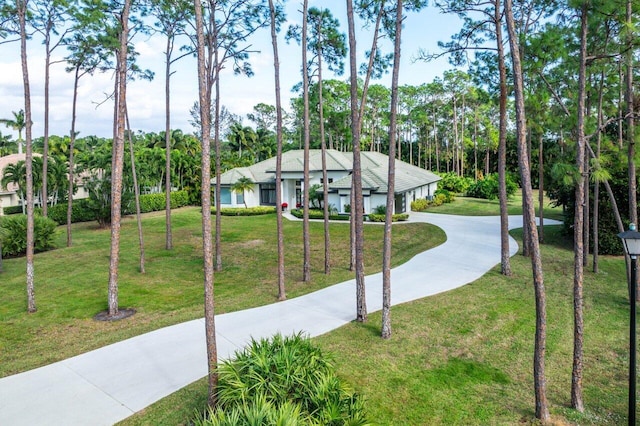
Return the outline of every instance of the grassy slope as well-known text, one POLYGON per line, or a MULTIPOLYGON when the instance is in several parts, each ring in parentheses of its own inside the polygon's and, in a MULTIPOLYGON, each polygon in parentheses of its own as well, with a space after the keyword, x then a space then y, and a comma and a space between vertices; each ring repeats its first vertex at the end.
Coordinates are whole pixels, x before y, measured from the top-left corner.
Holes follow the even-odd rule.
MULTIPOLYGON (((146 255, 146 275, 138 274, 139 253, 135 220, 125 219, 122 232, 119 301, 121 307, 134 307, 138 313, 133 317, 113 323, 96 322, 91 318, 106 307, 110 231, 98 229, 94 223, 74 225, 74 246, 36 255, 35 261, 37 314, 26 315, 26 299, 24 289, 24 259, 9 259, 4 261, 4 271, 0 277, 0 377, 40 366, 158 328, 203 316, 200 209, 186 208, 173 213, 174 250, 164 250, 164 212, 147 215, 144 220, 146 255)), ((223 271, 215 275, 216 311, 220 313, 276 302, 275 215, 250 217, 223 217, 223 271)), ((288 296, 292 297, 352 278, 347 268, 349 232, 348 224, 336 224, 331 226, 333 270, 329 277, 323 274, 323 231, 321 223, 312 223, 312 281, 309 285, 300 283, 302 249, 301 222, 285 222, 286 260, 286 284, 288 296)), ((394 233, 394 255, 396 264, 404 262, 417 253, 445 241, 443 232, 425 224, 402 224, 394 233), (414 239, 415 234, 425 235, 426 239, 414 239)), ((366 271, 380 271, 382 226, 366 226, 366 271)), ((64 228, 60 228, 57 247, 65 247, 64 228)))

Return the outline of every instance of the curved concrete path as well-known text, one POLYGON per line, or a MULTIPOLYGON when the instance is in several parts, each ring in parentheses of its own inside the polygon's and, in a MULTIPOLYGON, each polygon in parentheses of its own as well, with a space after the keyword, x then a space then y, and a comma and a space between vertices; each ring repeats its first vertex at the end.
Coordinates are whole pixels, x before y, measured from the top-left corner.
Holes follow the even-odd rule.
MULTIPOLYGON (((207 374, 204 320, 199 319, 154 331, 40 368, 0 379, 0 425, 110 425, 127 417, 207 374)), ((499 217, 476 217, 418 213, 412 213, 409 221, 432 223, 443 229, 447 235, 447 242, 433 249, 419 254, 406 263, 392 270, 392 300, 394 305, 453 289, 474 281, 500 262, 499 217)), ((278 332, 286 334, 302 331, 312 336, 320 335, 350 322, 355 318, 355 280, 350 280, 301 297, 261 307, 216 316, 219 359, 229 358, 238 349, 243 347, 251 338, 268 337, 278 332)), ((382 309, 381 273, 366 277, 368 312, 382 309)), ((510 228, 522 227, 522 216, 510 216, 510 228)), ((518 249, 515 240, 511 239, 510 249, 512 256, 518 249)))

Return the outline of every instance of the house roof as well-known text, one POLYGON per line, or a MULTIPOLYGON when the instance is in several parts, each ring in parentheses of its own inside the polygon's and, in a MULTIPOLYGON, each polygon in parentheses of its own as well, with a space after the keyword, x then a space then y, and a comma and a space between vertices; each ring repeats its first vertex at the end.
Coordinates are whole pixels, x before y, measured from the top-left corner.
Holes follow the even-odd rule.
MULTIPOLYGON (((361 156, 362 184, 364 189, 385 193, 387 192, 388 164, 388 156, 378 152, 362 151, 361 156)), ((428 184, 439 181, 440 177, 431 172, 396 159, 395 166, 395 192, 404 192, 428 184)), ((273 183, 275 179, 276 158, 274 157, 250 166, 231 169, 221 175, 221 185, 233 185, 241 177, 247 177, 256 183, 273 183)), ((349 175, 330 183, 330 189, 351 189, 352 153, 333 150, 326 150, 327 171, 343 171, 349 175)), ((300 173, 304 171, 304 150, 293 150, 283 153, 282 160, 282 173, 300 173)), ((309 151, 309 172, 315 172, 322 171, 321 150, 316 150, 309 151)), ((213 184, 216 179, 212 179, 213 184)))

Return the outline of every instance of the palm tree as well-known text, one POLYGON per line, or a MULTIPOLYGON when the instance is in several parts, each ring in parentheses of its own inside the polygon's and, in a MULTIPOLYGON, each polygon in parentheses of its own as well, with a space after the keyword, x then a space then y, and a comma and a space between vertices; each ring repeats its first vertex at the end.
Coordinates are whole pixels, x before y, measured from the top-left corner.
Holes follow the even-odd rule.
POLYGON ((22 109, 17 112, 11 111, 15 118, 11 119, 0 119, 0 123, 5 124, 7 128, 10 128, 18 132, 18 145, 19 153, 22 154, 22 147, 23 143, 22 132, 25 129, 26 125, 24 110, 22 109))
POLYGON ((11 141, 11 137, 8 135, 2 135, 2 133, 0 133, 0 157, 6 155, 10 154, 13 150, 11 146, 15 144, 15 142, 11 141))
POLYGON ((249 192, 253 192, 255 183, 251 179, 246 176, 241 177, 232 185, 231 190, 236 193, 239 193, 243 194, 243 202, 246 208, 248 208, 246 203, 246 199, 244 196, 245 191, 249 192))
POLYGON ((8 184, 14 184, 17 188, 17 193, 20 199, 22 205, 23 215, 25 212, 25 204, 24 200, 25 196, 26 180, 26 165, 25 161, 20 161, 16 163, 7 165, 4 169, 2 177, 0 181, 0 186, 8 189, 8 184))

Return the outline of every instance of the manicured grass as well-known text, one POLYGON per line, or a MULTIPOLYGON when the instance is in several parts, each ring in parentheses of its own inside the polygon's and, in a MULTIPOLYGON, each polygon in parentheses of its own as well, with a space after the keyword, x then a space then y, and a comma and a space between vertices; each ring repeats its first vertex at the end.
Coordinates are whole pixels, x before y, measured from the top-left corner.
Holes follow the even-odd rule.
MULTIPOLYGON (((476 282, 452 291, 394 307, 392 311, 393 337, 385 341, 380 338, 380 313, 371 314, 367 324, 352 323, 315 339, 325 352, 332 353, 340 375, 365 396, 371 420, 382 425, 478 425, 535 424, 532 371, 535 307, 529 259, 516 254, 511 260, 514 273, 512 277, 501 277, 498 266, 476 282)), ((599 274, 585 271, 585 300, 584 390, 586 413, 580 414, 568 408, 570 401, 573 326, 572 293, 573 256, 571 245, 555 226, 546 229, 546 242, 542 247, 547 299, 547 392, 554 424, 615 425, 626 423, 628 348, 628 307, 623 259, 614 257, 601 257, 599 274)), ((125 425, 161 424, 166 425, 183 424, 205 404, 206 384, 203 379, 168 397, 121 423, 125 425)))
MULTIPOLYGON (((0 377, 31 369, 165 326, 201 317, 203 313, 201 218, 199 207, 175 210, 172 217, 174 250, 165 251, 165 226, 164 211, 145 215, 144 228, 146 259, 146 275, 138 272, 139 256, 137 230, 134 217, 123 221, 119 278, 119 305, 123 308, 134 308, 138 311, 134 317, 111 323, 93 321, 93 316, 107 308, 107 292, 110 233, 108 229, 98 229, 95 223, 74 224, 73 247, 67 249, 64 228, 60 228, 57 250, 35 255, 35 288, 38 313, 26 314, 25 275, 25 259, 6 259, 0 283, 0 377)), ((223 217, 222 228, 223 271, 215 274, 216 313, 223 313, 276 302, 277 292, 276 282, 277 256, 276 251, 275 214, 250 217, 223 217)), ((300 282, 302 275, 302 223, 285 221, 286 289, 290 298, 353 278, 353 273, 348 270, 349 224, 331 224, 332 252, 332 274, 324 275, 323 224, 317 222, 310 225, 312 248, 312 281, 307 284, 300 282)), ((393 258, 396 265, 405 262, 416 254, 443 242, 445 238, 443 231, 426 224, 408 224, 395 225, 393 237, 393 258)), ((367 274, 381 270, 382 226, 365 226, 365 266, 367 274)))
MULTIPOLYGON (((426 212, 433 213, 451 214, 473 216, 500 215, 499 200, 488 200, 475 198, 456 196, 454 202, 427 209, 426 212)), ((562 207, 553 207, 550 200, 545 195, 544 208, 544 217, 563 221, 562 207)), ((522 215, 522 195, 520 190, 508 201, 508 211, 510 215, 522 215)), ((536 215, 538 215, 538 191, 534 190, 533 192, 536 215)))

